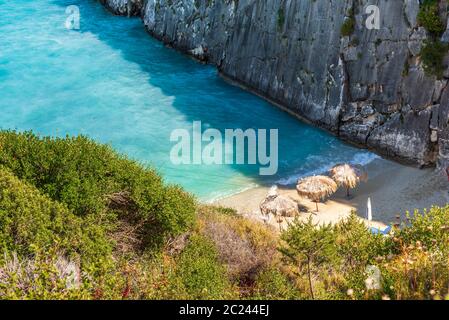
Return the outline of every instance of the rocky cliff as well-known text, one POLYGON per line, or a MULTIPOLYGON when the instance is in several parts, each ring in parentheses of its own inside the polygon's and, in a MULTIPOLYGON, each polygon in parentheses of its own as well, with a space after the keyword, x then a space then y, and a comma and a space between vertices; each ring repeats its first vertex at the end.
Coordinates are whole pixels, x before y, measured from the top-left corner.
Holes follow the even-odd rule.
MULTIPOLYGON (((449 70, 446 62, 439 77, 424 71, 421 55, 422 48, 432 34, 417 22, 421 0, 169 0, 101 0, 117 14, 140 14, 147 29, 152 35, 176 48, 216 65, 222 74, 284 107, 293 113, 319 126, 330 130, 345 140, 367 147, 387 156, 422 165, 449 165, 449 130, 448 126, 449 106, 449 70), (375 5, 379 10, 379 25, 367 25, 376 12, 367 10, 369 5, 375 5)), ((447 21, 447 0, 432 0, 439 2, 441 20, 447 21)))
POLYGON ((102 4, 106 6, 109 10, 118 15, 137 16, 139 16, 144 5, 144 0, 99 0, 102 4))

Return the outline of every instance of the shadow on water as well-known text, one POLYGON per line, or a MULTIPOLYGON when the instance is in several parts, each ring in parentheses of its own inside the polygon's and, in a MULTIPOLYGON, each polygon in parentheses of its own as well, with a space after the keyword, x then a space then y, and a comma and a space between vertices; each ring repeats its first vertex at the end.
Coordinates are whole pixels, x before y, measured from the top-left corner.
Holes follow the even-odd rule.
MULTIPOLYGON (((97 0, 52 0, 51 3, 65 8, 70 5, 79 5, 81 13, 81 33, 90 33, 96 36, 100 41, 121 54, 124 59, 138 66, 141 71, 148 75, 148 81, 151 86, 160 89, 164 96, 172 98, 171 106, 182 114, 187 124, 199 120, 207 127, 219 129, 222 133, 226 129, 271 129, 279 129, 279 173, 273 177, 262 177, 258 175, 259 167, 235 165, 231 168, 250 178, 259 184, 269 184, 287 175, 295 173, 294 169, 303 166, 306 161, 310 159, 310 155, 332 154, 342 147, 347 151, 351 148, 325 132, 302 123, 258 97, 227 83, 217 75, 216 69, 212 66, 205 66, 178 52, 165 46, 149 36, 139 18, 116 17, 107 11, 97 0)), ((189 172, 183 171, 183 176, 189 172)), ((315 168, 320 163, 315 163, 315 168)))

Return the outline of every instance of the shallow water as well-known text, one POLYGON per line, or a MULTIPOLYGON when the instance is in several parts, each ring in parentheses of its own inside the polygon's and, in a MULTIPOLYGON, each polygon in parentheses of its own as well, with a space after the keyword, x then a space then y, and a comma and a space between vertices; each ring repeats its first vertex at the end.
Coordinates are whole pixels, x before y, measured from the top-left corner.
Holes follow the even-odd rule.
POLYGON ((227 83, 219 77, 213 67, 200 64, 152 39, 145 31, 140 20, 113 16, 94 0, 42 0, 38 1, 14 0, 0 0, 0 129, 32 130, 40 134, 59 136, 85 134, 100 142, 109 143, 115 148, 133 158, 156 167, 169 182, 180 184, 204 201, 237 192, 255 185, 293 182, 298 176, 319 172, 336 163, 346 161, 367 162, 375 158, 373 154, 351 147, 322 131, 300 122, 261 99, 227 83), (191 130, 193 121, 202 121, 204 128, 229 129, 238 128, 279 129, 279 173, 271 177, 260 177, 258 165, 172 165, 169 155, 174 144, 169 140, 172 130, 182 128, 191 130), (81 29, 77 31, 65 29, 66 7, 74 4, 80 7, 81 29))

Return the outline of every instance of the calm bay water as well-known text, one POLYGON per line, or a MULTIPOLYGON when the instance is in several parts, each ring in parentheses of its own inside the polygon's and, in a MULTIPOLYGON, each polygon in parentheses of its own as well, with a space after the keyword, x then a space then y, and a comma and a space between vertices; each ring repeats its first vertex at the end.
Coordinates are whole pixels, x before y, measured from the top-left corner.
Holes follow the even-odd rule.
POLYGON ((180 184, 203 200, 209 200, 257 185, 294 182, 296 177, 321 171, 338 162, 351 161, 366 163, 374 158, 373 154, 348 146, 327 133, 302 123, 257 97, 227 83, 219 77, 213 67, 202 65, 152 39, 145 31, 140 20, 112 16, 97 1, 89 0, 0 0, 0 129, 32 130, 40 134, 58 136, 84 134, 100 142, 108 143, 121 152, 142 162, 156 167, 169 182, 180 184), (202 121, 204 128, 228 129, 241 128, 279 129, 279 173, 272 177, 259 177, 259 166, 223 165, 172 165, 169 156, 173 144, 169 140, 172 130, 183 128, 191 130, 193 121, 202 121), (68 5, 79 5, 81 16, 81 27, 80 31, 68 30, 63 26, 67 16, 64 11, 68 5))

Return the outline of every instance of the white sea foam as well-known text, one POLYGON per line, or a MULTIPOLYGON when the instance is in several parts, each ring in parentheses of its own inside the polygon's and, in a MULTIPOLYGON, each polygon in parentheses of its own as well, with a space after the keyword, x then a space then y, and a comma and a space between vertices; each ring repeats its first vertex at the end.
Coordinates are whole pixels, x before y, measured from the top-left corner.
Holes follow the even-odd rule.
MULTIPOLYGON (((301 178, 308 176, 316 175, 324 173, 330 170, 334 166, 342 161, 334 161, 336 162, 331 162, 321 165, 315 169, 293 175, 285 178, 279 179, 276 183, 280 185, 285 186, 294 184, 301 178)), ((364 166, 375 160, 380 158, 379 156, 373 153, 369 152, 361 152, 355 154, 351 160, 346 162, 353 164, 359 164, 364 166)), ((319 163, 322 158, 318 156, 311 156, 307 159, 310 161, 314 160, 319 163), (317 159, 311 159, 315 157, 317 159)))
POLYGON ((199 200, 203 200, 203 202, 207 204, 211 204, 215 202, 223 199, 228 198, 233 196, 255 188, 259 187, 259 185, 254 183, 251 184, 243 187, 242 188, 231 191, 213 192, 205 198, 199 200))
MULTIPOLYGON (((342 161, 335 161, 320 165, 316 169, 310 170, 306 170, 305 172, 296 174, 285 178, 279 179, 274 185, 286 186, 295 184, 299 179, 308 176, 322 174, 326 172, 331 168, 342 161)), ((237 189, 224 191, 219 191, 213 192, 206 197, 199 199, 206 203, 211 204, 215 202, 244 192, 259 187, 259 185, 255 183, 249 184, 237 189)), ((370 152, 360 152, 353 155, 351 160, 346 162, 353 164, 367 165, 376 159, 380 158, 379 156, 370 152)), ((314 155, 310 155, 307 159, 307 163, 316 163, 323 162, 323 157, 318 156, 314 155)))

